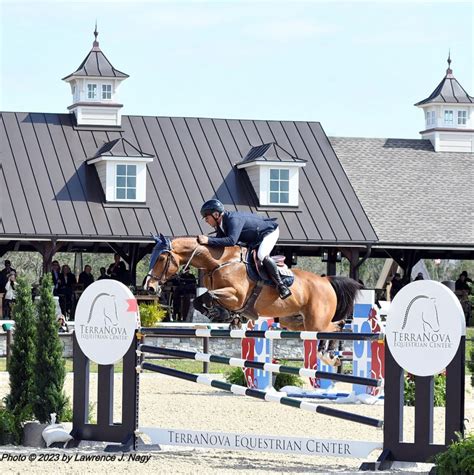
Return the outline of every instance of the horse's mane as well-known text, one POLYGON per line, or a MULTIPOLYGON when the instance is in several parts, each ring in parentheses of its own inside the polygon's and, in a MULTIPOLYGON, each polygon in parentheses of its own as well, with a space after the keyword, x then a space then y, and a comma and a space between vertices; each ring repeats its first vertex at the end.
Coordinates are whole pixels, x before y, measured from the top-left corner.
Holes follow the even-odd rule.
POLYGON ((412 299, 407 307, 404 318, 402 326, 402 330, 404 329, 407 323, 407 320, 409 312, 411 307, 417 300, 422 298, 424 299, 428 299, 429 297, 425 295, 421 295, 417 296, 412 299))

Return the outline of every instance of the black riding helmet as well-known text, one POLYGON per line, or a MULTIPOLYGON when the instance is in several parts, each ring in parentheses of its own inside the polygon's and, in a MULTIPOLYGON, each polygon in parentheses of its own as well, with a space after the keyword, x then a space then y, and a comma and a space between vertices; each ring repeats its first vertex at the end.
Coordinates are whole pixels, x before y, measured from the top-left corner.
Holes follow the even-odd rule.
POLYGON ((202 217, 205 217, 212 214, 212 213, 217 212, 220 214, 224 212, 224 205, 218 200, 216 199, 212 199, 207 201, 202 205, 200 212, 202 217))

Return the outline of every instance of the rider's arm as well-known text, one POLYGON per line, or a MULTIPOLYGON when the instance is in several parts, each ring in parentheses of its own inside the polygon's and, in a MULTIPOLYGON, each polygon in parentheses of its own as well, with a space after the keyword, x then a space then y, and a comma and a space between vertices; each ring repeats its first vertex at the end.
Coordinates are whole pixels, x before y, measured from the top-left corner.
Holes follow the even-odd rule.
POLYGON ((208 245, 212 247, 227 246, 233 246, 237 244, 245 222, 244 218, 240 217, 231 217, 228 221, 226 226, 227 234, 225 237, 209 237, 208 241, 208 245))

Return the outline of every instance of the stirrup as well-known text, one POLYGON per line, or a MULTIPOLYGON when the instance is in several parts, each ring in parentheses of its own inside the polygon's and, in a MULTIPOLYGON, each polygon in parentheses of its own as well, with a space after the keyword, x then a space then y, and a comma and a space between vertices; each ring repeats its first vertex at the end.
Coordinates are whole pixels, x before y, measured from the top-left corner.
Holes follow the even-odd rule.
POLYGON ((283 300, 291 296, 292 294, 292 293, 288 287, 287 287, 283 284, 279 284, 278 286, 278 290, 280 298, 281 299, 283 300))

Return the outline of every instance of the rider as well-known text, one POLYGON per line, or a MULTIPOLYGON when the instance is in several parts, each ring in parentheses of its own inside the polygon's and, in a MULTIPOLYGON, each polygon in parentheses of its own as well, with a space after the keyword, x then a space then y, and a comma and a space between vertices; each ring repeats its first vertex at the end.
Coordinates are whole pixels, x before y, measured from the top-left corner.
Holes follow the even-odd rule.
POLYGON ((249 247, 258 247, 257 256, 260 261, 276 286, 281 299, 286 299, 291 295, 291 291, 282 281, 276 264, 269 255, 277 242, 279 235, 279 229, 276 219, 262 217, 257 214, 226 211, 222 203, 216 199, 210 199, 203 204, 200 211, 202 216, 208 224, 216 229, 216 237, 211 237, 200 235, 197 239, 199 243, 213 247, 224 246, 233 246, 239 243, 249 247))

